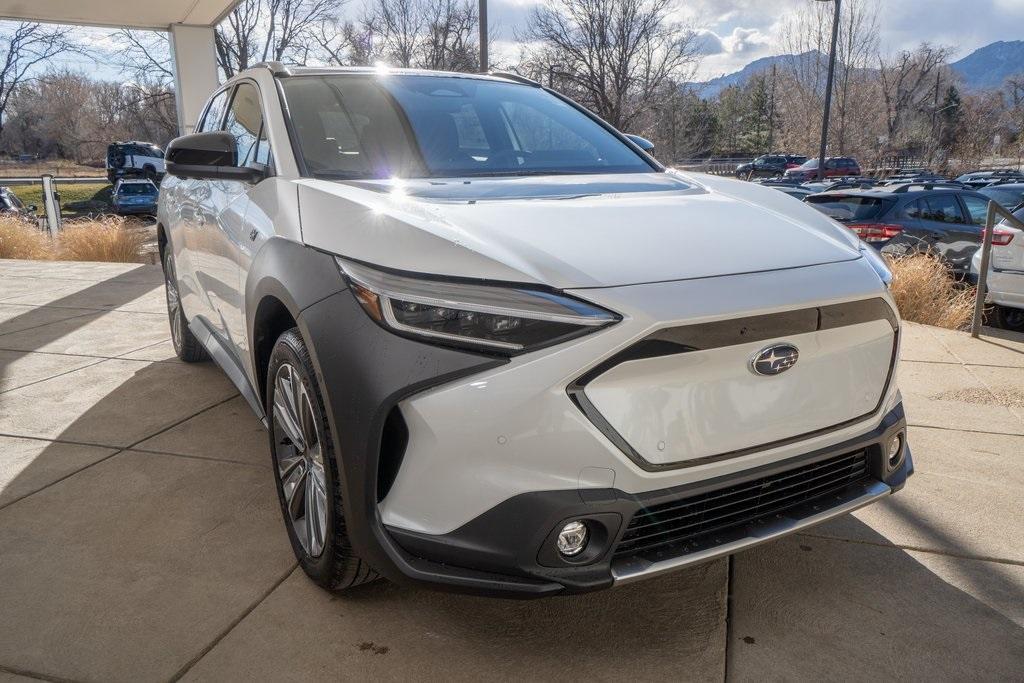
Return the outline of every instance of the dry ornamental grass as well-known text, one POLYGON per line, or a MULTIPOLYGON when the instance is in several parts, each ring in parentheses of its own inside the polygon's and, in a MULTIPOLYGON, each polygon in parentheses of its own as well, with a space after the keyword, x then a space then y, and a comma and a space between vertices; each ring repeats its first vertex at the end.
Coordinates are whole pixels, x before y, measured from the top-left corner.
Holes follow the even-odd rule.
POLYGON ((951 329, 966 329, 972 318, 976 288, 959 285, 951 277, 948 269, 940 259, 930 255, 915 255, 888 259, 894 275, 891 290, 903 319, 909 321, 951 329))
POLYGON ((52 240, 32 223, 15 217, 0 217, 0 258, 46 260, 126 262, 142 262, 141 248, 145 238, 140 231, 127 228, 123 219, 111 216, 95 220, 65 221, 63 230, 56 240, 52 240))

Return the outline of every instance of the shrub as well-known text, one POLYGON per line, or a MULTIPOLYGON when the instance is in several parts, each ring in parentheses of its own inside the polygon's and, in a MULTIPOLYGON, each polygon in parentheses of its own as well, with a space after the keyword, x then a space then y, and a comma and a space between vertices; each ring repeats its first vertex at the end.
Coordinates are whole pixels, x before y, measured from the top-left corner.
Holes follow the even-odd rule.
POLYGON ((48 238, 32 224, 12 216, 0 216, 0 258, 11 259, 26 259, 39 260, 51 258, 51 244, 48 238))
POLYGON ((56 240, 51 240, 46 232, 39 230, 33 223, 11 216, 0 216, 0 258, 43 260, 97 261, 137 263, 145 260, 140 252, 145 239, 144 232, 126 227, 124 219, 115 217, 107 217, 97 220, 65 221, 63 230, 56 240))
POLYGON ((891 290, 903 320, 952 329, 964 329, 971 323, 976 289, 954 282, 946 265, 935 256, 920 254, 911 256, 888 259, 894 275, 891 290))
POLYGON ((141 262, 140 251, 145 238, 143 233, 137 230, 126 228, 124 220, 116 217, 106 217, 99 220, 91 220, 79 222, 66 222, 63 230, 56 243, 56 256, 57 260, 82 261, 131 262, 141 262))

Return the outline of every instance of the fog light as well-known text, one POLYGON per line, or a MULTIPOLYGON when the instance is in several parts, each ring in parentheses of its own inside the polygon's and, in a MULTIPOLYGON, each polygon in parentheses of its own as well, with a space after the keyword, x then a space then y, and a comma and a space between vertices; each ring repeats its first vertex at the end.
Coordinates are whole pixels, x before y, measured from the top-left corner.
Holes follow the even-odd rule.
POLYGON ((887 452, 887 456, 889 467, 893 469, 899 464, 902 455, 903 439, 903 433, 899 432, 889 441, 887 452))
POLYGON ((583 522, 577 521, 573 521, 566 524, 559 533, 557 539, 557 546, 559 551, 563 556, 570 557, 577 555, 585 548, 588 538, 588 531, 586 526, 583 522))

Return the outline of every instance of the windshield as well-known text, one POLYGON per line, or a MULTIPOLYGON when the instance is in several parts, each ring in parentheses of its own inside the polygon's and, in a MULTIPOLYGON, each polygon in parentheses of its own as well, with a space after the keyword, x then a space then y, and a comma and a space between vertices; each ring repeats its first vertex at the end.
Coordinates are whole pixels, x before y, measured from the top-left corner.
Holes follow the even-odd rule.
POLYGON ((839 221, 864 220, 870 220, 879 217, 888 207, 891 201, 882 198, 856 195, 844 195, 820 194, 807 197, 805 201, 823 213, 839 221))
POLYGON ((652 172, 654 168, 633 150, 591 118, 543 89, 526 85, 477 79, 435 76, 339 74, 282 79, 295 137, 308 170, 313 176, 352 179, 652 172))
POLYGON ((810 169, 816 169, 818 166, 818 159, 809 159, 801 164, 801 168, 810 169))
POLYGON ((120 195, 154 195, 158 192, 154 185, 146 183, 133 183, 129 184, 122 184, 117 193, 120 195))

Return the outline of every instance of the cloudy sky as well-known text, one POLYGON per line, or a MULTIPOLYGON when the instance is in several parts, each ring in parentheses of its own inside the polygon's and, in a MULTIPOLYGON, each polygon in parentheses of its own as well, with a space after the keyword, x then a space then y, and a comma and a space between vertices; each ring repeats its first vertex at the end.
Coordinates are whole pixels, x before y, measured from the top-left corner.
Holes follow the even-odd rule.
MULTIPOLYGON (((883 50, 890 52, 913 47, 923 41, 953 47, 959 58, 977 48, 995 41, 1024 39, 1024 0, 857 0, 861 2, 877 2, 882 14, 879 20, 883 50)), ((697 77, 701 80, 736 71, 755 59, 785 52, 780 35, 787 19, 802 8, 814 4, 814 0, 678 0, 678 18, 701 30, 701 45, 704 55, 697 77)), ((498 60, 514 61, 519 49, 514 40, 516 30, 524 27, 537 0, 489 0, 489 13, 496 39, 493 49, 498 60)), ((104 49, 115 48, 108 37, 110 32, 100 29, 79 29, 78 33, 96 46, 97 72, 112 79, 118 76, 115 67, 102 63, 104 49)), ((360 15, 364 0, 349 0, 345 13, 354 17, 360 15)), ((72 63, 82 67, 82 60, 76 59, 72 63)))
MULTIPOLYGON (((1024 0, 876 0, 883 13, 879 20, 883 50, 894 51, 912 47, 923 41, 954 47, 959 58, 977 48, 995 41, 1024 39, 1024 0)), ((736 71, 755 59, 784 52, 781 42, 781 30, 789 16, 815 0, 677 0, 681 19, 701 29, 704 58, 698 75, 700 80, 736 71)), ((524 24, 536 0, 490 0, 490 14, 497 23, 503 50, 515 49, 511 43, 515 27, 524 24)))

